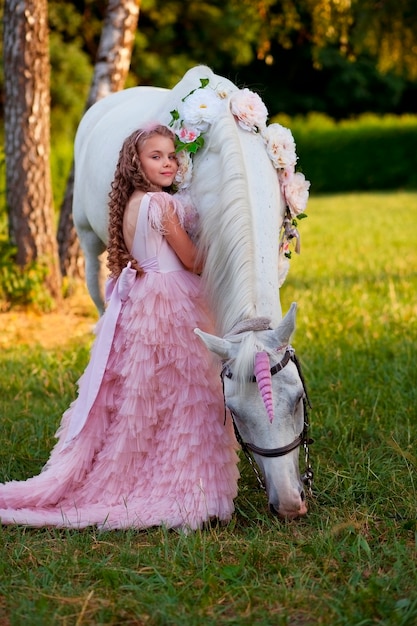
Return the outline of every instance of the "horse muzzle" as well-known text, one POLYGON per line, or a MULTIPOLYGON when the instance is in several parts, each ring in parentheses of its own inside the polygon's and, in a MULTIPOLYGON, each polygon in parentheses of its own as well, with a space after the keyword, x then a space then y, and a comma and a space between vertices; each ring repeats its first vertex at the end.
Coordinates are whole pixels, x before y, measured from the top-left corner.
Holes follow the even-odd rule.
POLYGON ((300 492, 299 497, 295 497, 293 501, 286 501, 285 504, 279 502, 275 503, 270 501, 269 506, 271 513, 283 520, 291 520, 296 519, 303 516, 307 514, 308 510, 306 502, 304 490, 300 492))

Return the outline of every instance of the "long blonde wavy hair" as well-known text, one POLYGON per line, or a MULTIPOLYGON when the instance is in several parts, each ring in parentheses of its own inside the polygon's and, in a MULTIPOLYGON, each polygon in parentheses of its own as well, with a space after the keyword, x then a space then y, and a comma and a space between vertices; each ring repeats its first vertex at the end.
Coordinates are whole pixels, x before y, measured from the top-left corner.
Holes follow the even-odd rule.
POLYGON ((134 191, 139 190, 147 192, 155 189, 143 171, 140 160, 140 153, 145 141, 156 134, 175 140, 175 135, 168 127, 157 124, 146 128, 138 129, 131 133, 125 140, 120 151, 109 195, 108 257, 107 262, 111 277, 117 278, 129 261, 139 273, 143 273, 139 265, 127 249, 123 236, 123 216, 129 199, 134 191))

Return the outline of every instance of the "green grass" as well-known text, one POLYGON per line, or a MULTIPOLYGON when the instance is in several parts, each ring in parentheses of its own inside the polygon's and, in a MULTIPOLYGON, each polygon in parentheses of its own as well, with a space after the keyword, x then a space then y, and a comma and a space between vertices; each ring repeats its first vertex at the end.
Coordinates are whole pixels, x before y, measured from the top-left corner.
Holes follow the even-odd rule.
MULTIPOLYGON (((290 273, 281 293, 284 312, 293 300, 299 304, 297 330, 293 343, 302 362, 312 402, 312 460, 315 471, 314 495, 307 518, 284 524, 268 514, 265 499, 246 460, 241 461, 242 475, 234 520, 225 528, 218 527, 186 536, 160 529, 141 532, 70 531, 8 527, 0 529, 0 624, 41 626, 119 624, 162 626, 239 625, 414 626, 417 622, 416 427, 417 257, 417 193, 345 195, 311 198, 307 220, 301 221, 302 255, 293 258, 290 273)), ((74 383, 88 360, 88 338, 83 342, 54 351, 20 345, 0 353, 1 458, 3 478, 22 478, 38 472, 48 455, 60 415, 74 396, 74 383)))

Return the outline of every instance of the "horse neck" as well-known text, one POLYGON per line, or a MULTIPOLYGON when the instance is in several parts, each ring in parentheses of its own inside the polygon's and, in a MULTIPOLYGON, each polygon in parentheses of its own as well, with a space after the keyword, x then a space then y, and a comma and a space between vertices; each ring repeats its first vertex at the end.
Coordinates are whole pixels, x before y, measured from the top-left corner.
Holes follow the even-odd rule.
POLYGON ((230 113, 226 113, 211 127, 206 149, 196 156, 192 192, 202 219, 202 242, 206 252, 206 266, 204 275, 219 334, 223 335, 241 320, 257 317, 269 317, 274 325, 281 319, 278 277, 278 258, 279 232, 283 214, 277 176, 268 156, 261 137, 238 128, 230 113))
POLYGON ((238 135, 241 151, 245 158, 245 173, 251 220, 254 253, 252 261, 253 265, 253 273, 255 277, 254 312, 254 317, 267 317, 271 319, 271 323, 274 328, 282 318, 279 290, 278 262, 280 229, 283 221, 285 208, 280 190, 277 174, 266 151, 264 141, 260 135, 238 129, 238 135))

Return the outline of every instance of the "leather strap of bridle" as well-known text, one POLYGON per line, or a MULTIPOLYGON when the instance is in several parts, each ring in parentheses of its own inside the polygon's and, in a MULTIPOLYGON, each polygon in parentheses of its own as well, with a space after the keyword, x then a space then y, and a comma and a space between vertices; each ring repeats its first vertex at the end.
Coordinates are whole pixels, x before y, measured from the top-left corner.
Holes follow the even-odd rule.
MULTIPOLYGON (((244 442, 238 430, 233 412, 231 411, 232 419, 237 440, 244 451, 250 450, 251 452, 262 456, 271 458, 284 456, 302 445, 308 445, 314 442, 308 436, 309 425, 308 410, 311 406, 300 364, 293 349, 288 347, 282 360, 271 368, 271 377, 279 372, 292 360, 296 366, 305 392, 304 403, 304 427, 302 433, 291 443, 281 447, 268 449, 259 447, 249 442, 244 442)), ((234 376, 228 369, 224 368, 222 372, 222 380, 224 375, 230 379, 234 376)), ((256 382, 256 378, 254 375, 251 382, 256 382)))
POLYGON ((284 446, 278 448, 268 449, 261 448, 251 443, 245 442, 244 445, 252 452, 260 455, 266 457, 277 457, 284 456, 290 452, 294 450, 300 446, 304 439, 304 431, 291 443, 284 446))
MULTIPOLYGON (((272 367, 270 368, 271 376, 273 376, 285 368, 288 363, 292 358, 294 354, 293 349, 288 347, 281 361, 272 367)), ((222 377, 225 376, 230 379, 232 379, 233 375, 231 371, 225 367, 222 372, 222 377)), ((251 382, 256 382, 256 378, 254 375, 251 379, 251 382)))

